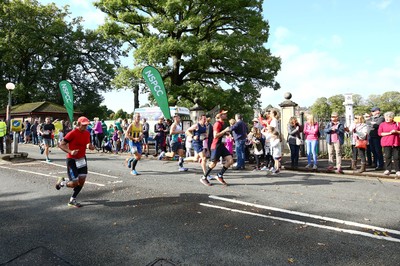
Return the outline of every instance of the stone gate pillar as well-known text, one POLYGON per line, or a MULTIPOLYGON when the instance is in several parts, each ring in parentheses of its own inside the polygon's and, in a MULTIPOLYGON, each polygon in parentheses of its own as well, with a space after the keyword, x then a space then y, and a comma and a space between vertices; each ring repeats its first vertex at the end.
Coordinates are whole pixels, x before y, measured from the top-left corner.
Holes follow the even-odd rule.
POLYGON ((298 104, 294 102, 291 100, 292 96, 291 92, 286 92, 284 95, 285 101, 278 105, 281 107, 281 132, 283 140, 282 143, 282 149, 283 153, 290 153, 287 143, 287 137, 288 135, 287 126, 291 117, 296 116, 295 113, 298 104))

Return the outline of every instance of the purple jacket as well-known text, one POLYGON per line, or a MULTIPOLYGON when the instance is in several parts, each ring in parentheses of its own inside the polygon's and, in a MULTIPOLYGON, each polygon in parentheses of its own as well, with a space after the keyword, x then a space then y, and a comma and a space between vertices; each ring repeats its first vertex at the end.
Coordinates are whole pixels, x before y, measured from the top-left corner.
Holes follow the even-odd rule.
POLYGON ((94 133, 97 134, 102 134, 103 132, 102 128, 102 124, 101 121, 97 121, 93 129, 94 129, 94 133))
POLYGON ((381 136, 381 146, 383 147, 387 146, 386 147, 400 146, 400 135, 398 134, 393 134, 385 136, 380 135, 384 132, 386 133, 389 132, 394 129, 395 130, 400 131, 400 125, 399 125, 395 122, 387 123, 389 122, 384 122, 380 124, 378 130, 378 135, 381 136))

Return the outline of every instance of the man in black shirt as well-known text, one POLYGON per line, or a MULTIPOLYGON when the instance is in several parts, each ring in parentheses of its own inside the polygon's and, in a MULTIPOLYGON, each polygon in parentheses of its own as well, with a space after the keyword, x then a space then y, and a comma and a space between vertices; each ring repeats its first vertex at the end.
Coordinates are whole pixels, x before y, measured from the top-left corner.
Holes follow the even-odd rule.
POLYGON ((54 132, 55 129, 54 124, 51 123, 51 119, 50 117, 46 117, 45 120, 45 122, 40 130, 40 134, 42 135, 44 147, 44 152, 46 156, 46 162, 51 162, 51 160, 49 158, 49 148, 51 144, 52 136, 54 132))

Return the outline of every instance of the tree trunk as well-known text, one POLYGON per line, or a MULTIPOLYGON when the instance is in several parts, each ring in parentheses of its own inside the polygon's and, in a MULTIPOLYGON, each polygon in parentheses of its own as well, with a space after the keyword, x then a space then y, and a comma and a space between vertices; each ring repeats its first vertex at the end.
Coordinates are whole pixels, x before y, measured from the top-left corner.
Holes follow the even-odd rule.
POLYGON ((134 111, 137 108, 139 108, 139 84, 134 84, 133 92, 134 94, 134 111))

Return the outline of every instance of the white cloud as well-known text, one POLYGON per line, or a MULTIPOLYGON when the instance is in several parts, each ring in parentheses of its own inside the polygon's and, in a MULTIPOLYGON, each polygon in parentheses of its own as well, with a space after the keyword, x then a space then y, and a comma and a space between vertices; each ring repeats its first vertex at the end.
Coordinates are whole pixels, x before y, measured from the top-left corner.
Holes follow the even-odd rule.
POLYGON ((392 0, 382 0, 380 1, 374 1, 373 0, 372 5, 378 8, 379 9, 384 10, 388 8, 388 7, 392 2, 392 0))
POLYGON ((292 52, 290 56, 282 57, 282 63, 281 70, 276 78, 282 88, 276 92, 271 89, 262 89, 261 94, 262 108, 270 104, 276 107, 285 100, 283 96, 285 92, 292 92, 292 100, 301 106, 310 106, 315 102, 317 98, 324 97, 328 98, 335 95, 349 93, 359 94, 366 100, 371 94, 381 94, 387 91, 394 91, 399 90, 400 78, 400 57, 393 58, 393 62, 388 62, 386 67, 375 70, 357 69, 349 62, 346 64, 330 53, 317 51, 303 52, 299 48, 294 45, 284 45, 274 44, 279 55, 284 51, 288 51, 287 47, 291 47, 292 52))
POLYGON ((289 35, 290 37, 290 32, 287 28, 281 26, 277 27, 277 28, 274 33, 274 37, 276 38, 277 42, 280 42, 287 38, 289 35))
POLYGON ((322 38, 316 41, 315 45, 324 49, 326 49, 324 48, 334 49, 342 47, 343 43, 343 40, 341 36, 337 35, 333 35, 328 38, 322 38))

